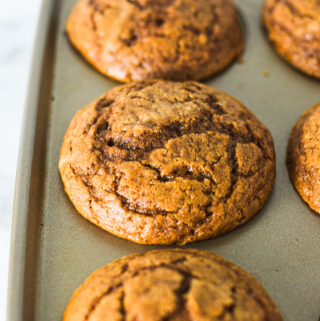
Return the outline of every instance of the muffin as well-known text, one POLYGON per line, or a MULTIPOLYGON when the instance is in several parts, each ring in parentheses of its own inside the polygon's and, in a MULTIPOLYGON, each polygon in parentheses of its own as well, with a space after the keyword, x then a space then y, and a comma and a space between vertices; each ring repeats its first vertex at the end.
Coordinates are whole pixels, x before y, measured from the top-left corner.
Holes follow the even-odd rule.
POLYGON ((102 73, 110 77, 124 82, 154 78, 160 78, 174 80, 197 80, 209 77, 225 68, 240 55, 243 49, 244 41, 240 23, 233 4, 231 0, 106 0, 81 0, 75 6, 67 22, 66 29, 72 44, 76 47, 89 63, 102 73))
POLYGON ((242 321, 246 320, 255 321, 279 321, 283 320, 274 303, 260 283, 246 272, 228 261, 212 253, 203 251, 174 249, 176 250, 161 250, 148 252, 144 254, 133 254, 112 262, 96 271, 76 290, 65 312, 63 321, 80 321, 84 320, 115 321, 127 320, 152 321, 214 321, 223 320, 242 321))
POLYGON ((292 130, 287 149, 287 164, 292 182, 298 192, 304 201, 309 204, 310 207, 317 212, 320 213, 320 102, 303 113, 301 117, 295 125, 292 130))
POLYGON ((76 113, 65 136, 60 155, 59 168, 66 192, 81 215, 102 228, 120 237, 143 244, 181 244, 215 237, 225 233, 244 223, 262 207, 273 187, 275 176, 275 161, 273 141, 268 129, 245 107, 237 100, 214 88, 194 82, 175 82, 160 80, 149 80, 116 87, 76 113))
POLYGON ((317 0, 288 0, 284 1, 272 0, 266 0, 263 9, 263 20, 270 38, 280 56, 281 56, 296 68, 305 73, 315 77, 320 78, 320 2, 317 0))

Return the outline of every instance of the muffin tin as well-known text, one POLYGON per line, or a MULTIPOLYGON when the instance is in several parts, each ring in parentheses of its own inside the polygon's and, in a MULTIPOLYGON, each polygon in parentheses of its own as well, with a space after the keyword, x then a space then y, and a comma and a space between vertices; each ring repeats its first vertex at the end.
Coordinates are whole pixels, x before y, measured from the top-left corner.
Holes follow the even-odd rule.
MULTIPOLYGON (((74 290, 91 272, 113 260, 134 252, 141 252, 164 247, 140 245, 118 238, 94 226, 79 216, 64 191, 58 170, 59 152, 67 126, 78 108, 87 104, 104 92, 118 84, 94 71, 71 46, 64 31, 66 20, 76 0, 44 0, 37 36, 22 135, 18 168, 14 209, 8 306, 8 321, 33 320, 61 320, 63 312, 74 290)), ((275 144, 277 160, 277 175, 275 187, 265 206, 254 218, 238 229, 216 239, 190 244, 185 247, 203 249, 214 252, 235 263, 250 273, 262 283, 279 308, 285 321, 318 321, 320 310, 320 217, 309 209, 295 191, 289 179, 285 163, 286 146, 292 126, 304 110, 320 100, 320 82, 297 71, 286 63, 277 55, 269 42, 260 22, 262 0, 236 0, 236 4, 243 20, 246 32, 246 48, 241 61, 205 82, 239 99, 261 119, 271 131, 275 144)))

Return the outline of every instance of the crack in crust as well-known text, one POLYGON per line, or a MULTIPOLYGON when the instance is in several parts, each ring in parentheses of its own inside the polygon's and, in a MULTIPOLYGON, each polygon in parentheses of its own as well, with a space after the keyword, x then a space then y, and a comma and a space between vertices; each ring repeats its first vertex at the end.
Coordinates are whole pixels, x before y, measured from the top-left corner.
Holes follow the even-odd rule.
POLYGON ((291 11, 292 15, 297 16, 301 19, 308 18, 312 19, 315 18, 311 15, 306 13, 303 13, 297 9, 297 7, 292 3, 287 0, 279 0, 282 1, 284 3, 287 8, 291 11))
POLYGON ((59 167, 68 193, 78 209, 87 218, 108 231, 115 232, 112 228, 117 227, 116 234, 141 242, 185 243, 194 240, 217 236, 248 220, 264 203, 273 186, 275 171, 273 142, 270 134, 261 122, 236 100, 213 88, 192 82, 174 83, 163 81, 149 81, 117 87, 78 113, 71 124, 65 139, 65 145, 62 149, 59 167), (78 195, 72 196, 73 190, 65 181, 65 166, 79 182, 83 183, 83 191, 88 193, 88 197, 77 200, 78 195), (126 234, 125 224, 135 224, 138 218, 145 221, 145 227, 139 226, 134 236, 126 234), (121 216, 122 223, 110 226, 104 225, 110 213, 117 209, 117 221, 121 216), (219 223, 221 219, 228 221, 227 228, 219 223), (141 236, 150 228, 149 236, 141 236))
POLYGON ((89 6, 91 6, 95 14, 95 12, 97 12, 102 15, 106 12, 104 11, 113 7, 110 4, 106 3, 101 3, 101 1, 97 0, 88 0, 89 6))
POLYGON ((135 6, 141 10, 145 9, 146 7, 140 4, 140 2, 135 0, 126 0, 127 2, 135 6))
POLYGON ((264 321, 282 321, 281 316, 274 303, 260 284, 250 275, 233 264, 214 254, 206 251, 173 249, 152 251, 144 254, 133 254, 111 263, 93 273, 89 278, 74 294, 64 314, 64 321, 117 320, 144 320, 147 316, 149 320, 167 321, 180 320, 191 321, 204 320, 243 320, 243 313, 247 318, 264 321))
MULTIPOLYGON (((84 319, 86 321, 90 319, 90 315, 92 314, 99 304, 103 298, 109 295, 115 291, 119 289, 124 285, 122 284, 124 283, 120 282, 116 284, 107 289, 102 295, 94 299, 91 303, 88 309, 88 312, 85 314, 84 319)), ((120 300, 121 302, 120 309, 119 309, 122 315, 125 315, 124 304, 123 306, 124 298, 124 292, 122 292, 120 300)), ((126 262, 121 268, 121 273, 123 274, 127 272, 128 268, 128 264, 126 262)))

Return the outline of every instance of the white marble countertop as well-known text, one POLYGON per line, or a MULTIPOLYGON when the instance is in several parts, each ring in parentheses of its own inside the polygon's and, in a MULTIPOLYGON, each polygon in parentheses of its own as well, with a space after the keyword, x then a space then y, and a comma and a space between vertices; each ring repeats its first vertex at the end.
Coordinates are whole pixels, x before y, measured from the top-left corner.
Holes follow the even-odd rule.
POLYGON ((2 151, 0 159, 0 263, 0 320, 5 320, 6 316, 7 288, 8 276, 10 241, 12 209, 13 203, 16 168, 22 118, 27 86, 34 40, 39 12, 40 12, 41 0, 12 0, 0 2, 0 95, 1 101, 0 110, 2 122, 0 129, 0 147, 2 151))

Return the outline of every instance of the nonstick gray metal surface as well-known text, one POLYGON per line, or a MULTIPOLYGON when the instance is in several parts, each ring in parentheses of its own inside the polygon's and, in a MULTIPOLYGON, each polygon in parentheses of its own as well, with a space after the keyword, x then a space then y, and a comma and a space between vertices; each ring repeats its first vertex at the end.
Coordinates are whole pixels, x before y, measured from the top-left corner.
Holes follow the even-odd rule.
MULTIPOLYGON (((64 30, 66 20, 76 0, 45 0, 40 20, 22 136, 17 178, 13 228, 8 307, 8 320, 13 321, 29 320, 54 321, 60 320, 70 297, 79 284, 94 270, 115 259, 134 252, 144 252, 158 247, 138 245, 116 237, 96 227, 78 215, 64 191, 58 170, 59 153, 64 134, 75 112, 109 89, 118 84, 99 74, 71 47, 64 30)), ((191 244, 186 247, 209 250, 229 259, 255 276, 266 288, 280 309, 286 321, 318 321, 320 310, 320 216, 311 211, 300 198, 290 182, 285 164, 285 153, 290 130, 303 111, 320 100, 320 82, 297 71, 279 58, 268 41, 260 22, 261 0, 235 0, 243 19, 246 31, 246 48, 242 63, 236 63, 206 83, 226 92, 239 99, 263 121, 271 131, 275 142, 277 161, 277 177, 274 189, 264 208, 250 221, 236 230, 217 239, 191 244)))

